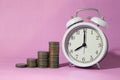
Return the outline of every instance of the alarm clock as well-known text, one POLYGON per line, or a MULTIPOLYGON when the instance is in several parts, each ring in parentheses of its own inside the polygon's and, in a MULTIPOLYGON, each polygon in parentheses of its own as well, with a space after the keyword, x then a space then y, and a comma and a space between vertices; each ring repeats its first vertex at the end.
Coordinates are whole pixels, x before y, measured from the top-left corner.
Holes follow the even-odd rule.
POLYGON ((75 16, 70 19, 67 23, 66 25, 67 29, 67 30, 64 35, 63 37, 62 44, 62 49, 65 56, 70 63, 76 66, 81 67, 89 67, 99 63, 105 56, 107 54, 108 46, 108 42, 106 37, 102 30, 101 31, 100 27, 104 27, 105 29, 107 27, 107 23, 106 22, 100 14, 99 10, 98 9, 90 8, 86 8, 82 9, 78 9, 76 12, 75 16), (89 17, 89 21, 87 22, 85 22, 82 18, 78 16, 78 13, 82 11, 89 11, 87 10, 91 11, 90 10, 97 12, 97 16, 93 17, 89 17))

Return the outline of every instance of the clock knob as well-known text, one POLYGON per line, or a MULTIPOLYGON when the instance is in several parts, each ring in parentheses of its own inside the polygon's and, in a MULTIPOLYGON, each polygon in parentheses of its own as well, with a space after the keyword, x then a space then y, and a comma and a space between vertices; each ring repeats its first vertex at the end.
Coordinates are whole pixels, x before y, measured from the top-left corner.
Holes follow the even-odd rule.
POLYGON ((100 26, 107 28, 107 23, 102 19, 98 17, 93 17, 89 19, 91 20, 90 21, 94 22, 95 23, 100 26))
POLYGON ((83 22, 83 19, 79 17, 75 17, 71 19, 67 22, 66 27, 68 28, 75 24, 80 23, 78 22, 83 22))

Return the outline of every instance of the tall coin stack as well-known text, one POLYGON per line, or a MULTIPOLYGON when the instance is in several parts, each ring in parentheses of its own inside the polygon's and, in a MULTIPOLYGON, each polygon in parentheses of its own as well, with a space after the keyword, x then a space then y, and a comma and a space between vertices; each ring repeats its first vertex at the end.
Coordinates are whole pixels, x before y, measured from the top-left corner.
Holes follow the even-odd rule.
POLYGON ((59 66, 59 42, 49 42, 49 67, 52 68, 58 68, 59 66))
POLYGON ((39 68, 47 68, 48 66, 48 62, 49 52, 45 51, 38 51, 38 56, 37 63, 39 68))

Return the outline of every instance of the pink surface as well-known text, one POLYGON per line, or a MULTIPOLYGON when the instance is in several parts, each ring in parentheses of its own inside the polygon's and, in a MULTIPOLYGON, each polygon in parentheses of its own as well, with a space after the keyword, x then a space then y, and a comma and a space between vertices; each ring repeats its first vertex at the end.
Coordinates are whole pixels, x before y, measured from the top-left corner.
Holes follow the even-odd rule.
MULTIPOLYGON (((104 80, 119 80, 120 78, 119 73, 120 75, 120 62, 119 64, 120 58, 120 38, 119 34, 120 30, 120 22, 119 24, 120 12, 119 5, 120 1, 118 0, 66 0, 0 0, 0 80, 53 80, 104 80), (90 7, 96 8, 100 10, 102 15, 104 15, 109 25, 109 29, 103 30, 106 34, 108 38, 109 42, 109 49, 107 57, 101 62, 102 69, 101 70, 93 69, 89 69, 75 68, 77 67, 70 68, 66 65, 62 65, 68 62, 65 58, 62 52, 61 48, 61 44, 62 38, 66 29, 65 25, 68 20, 69 20, 70 16, 73 16, 76 9, 81 8, 87 8, 90 7), (23 69, 15 68, 15 64, 21 62, 25 62, 26 58, 31 57, 37 57, 37 51, 42 50, 48 50, 48 42, 51 41, 59 41, 60 43, 60 63, 62 66, 58 69, 52 69, 48 68, 46 69, 42 69, 34 68, 36 69, 27 68, 23 69)), ((81 15, 84 16, 88 16, 86 15, 81 15)))

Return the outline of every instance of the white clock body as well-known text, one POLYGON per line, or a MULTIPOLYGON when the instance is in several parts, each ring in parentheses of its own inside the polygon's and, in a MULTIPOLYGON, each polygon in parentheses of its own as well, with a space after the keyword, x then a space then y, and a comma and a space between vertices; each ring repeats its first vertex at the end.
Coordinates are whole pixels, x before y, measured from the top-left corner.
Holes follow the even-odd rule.
POLYGON ((106 54, 108 48, 107 39, 103 32, 102 32, 99 27, 94 24, 86 22, 82 22, 75 24, 68 28, 63 37, 62 45, 62 49, 64 54, 68 61, 76 66, 83 67, 88 67, 93 65, 99 62, 103 59, 106 54), (84 42, 85 41, 85 44, 86 45, 82 46, 84 42), (85 40, 83 39, 85 38, 85 40))

